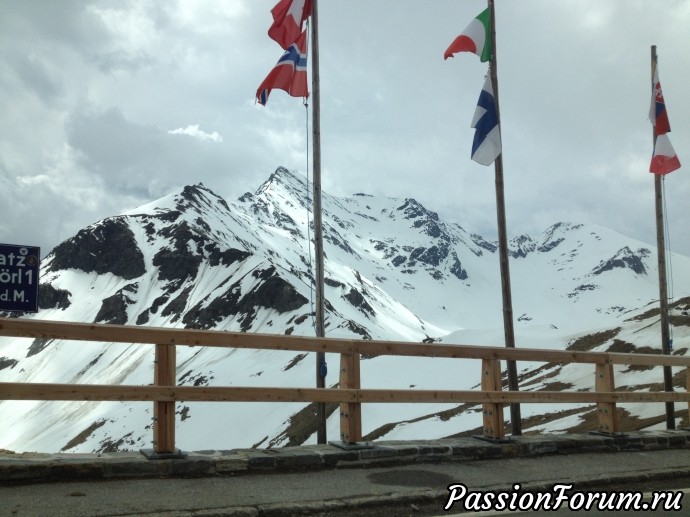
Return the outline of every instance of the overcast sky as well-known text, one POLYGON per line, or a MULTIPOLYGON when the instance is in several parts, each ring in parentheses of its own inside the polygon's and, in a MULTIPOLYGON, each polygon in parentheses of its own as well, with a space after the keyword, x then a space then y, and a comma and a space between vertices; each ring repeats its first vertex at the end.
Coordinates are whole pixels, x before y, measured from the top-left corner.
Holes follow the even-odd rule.
MULTIPOLYGON (((274 90, 265 108, 254 103, 255 90, 283 52, 266 34, 276 0, 0 0, 0 242, 41 246, 43 254, 87 225, 200 181, 229 201, 255 189, 280 165, 306 173, 308 161, 305 107, 300 100, 274 90)), ((597 223, 651 244, 656 243, 653 177, 648 171, 652 150, 652 130, 648 117, 650 98, 650 45, 658 45, 660 77, 673 131, 669 136, 684 166, 665 179, 672 249, 690 256, 690 0, 497 0, 497 46, 508 234, 539 233, 557 221, 597 223)), ((321 83, 322 179, 325 192, 341 196, 358 192, 416 199, 442 216, 490 239, 497 238, 493 166, 484 167, 469 160, 473 130, 469 127, 488 66, 466 52, 444 62, 443 50, 487 4, 482 0, 321 0, 319 4, 321 83)))

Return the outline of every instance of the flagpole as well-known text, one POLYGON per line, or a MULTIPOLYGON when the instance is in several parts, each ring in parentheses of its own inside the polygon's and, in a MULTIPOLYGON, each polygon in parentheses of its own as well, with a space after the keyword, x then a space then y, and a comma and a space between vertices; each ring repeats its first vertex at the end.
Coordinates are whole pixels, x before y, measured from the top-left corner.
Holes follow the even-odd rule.
MULTIPOLYGON (((315 325, 316 337, 325 337, 324 296, 324 263, 321 198, 321 156, 320 133, 320 94, 318 24, 318 15, 317 0, 312 0, 311 31, 312 95, 312 140, 313 182, 313 208, 315 252, 316 261, 315 270, 315 325)), ((317 402, 316 406, 317 410, 317 443, 325 444, 327 440, 326 429, 326 411, 324 402, 317 402)), ((326 363, 324 352, 316 352, 316 388, 325 388, 326 363)))
MULTIPOLYGON (((506 348, 515 348, 515 341, 513 321, 512 298, 510 280, 508 248, 506 224, 503 172, 502 151, 494 160, 496 193, 500 267, 502 288, 503 313, 505 344, 506 348)), ((490 61, 490 71, 494 94, 497 118, 501 121, 500 113, 499 94, 497 71, 496 46, 495 17, 494 0, 487 0, 490 11, 490 31, 492 54, 490 61)), ((512 435, 517 436, 522 434, 520 407, 519 403, 511 403, 510 408, 512 435)), ((507 365, 509 391, 518 391, 517 368, 515 360, 508 360, 507 365)))
MULTIPOLYGON (((654 173, 657 244, 658 266, 660 299, 660 316, 662 353, 670 356, 671 350, 669 323, 665 244, 664 213, 662 175, 654 173)), ((666 402, 666 421, 667 429, 675 429, 675 414, 673 402, 666 402)), ((671 366, 663 366, 664 378, 664 389, 668 392, 674 391, 671 366)), ((654 84, 657 61, 656 45, 651 45, 651 65, 652 91, 654 91, 654 84)), ((653 142, 655 147, 657 138, 656 124, 653 124, 653 142)))

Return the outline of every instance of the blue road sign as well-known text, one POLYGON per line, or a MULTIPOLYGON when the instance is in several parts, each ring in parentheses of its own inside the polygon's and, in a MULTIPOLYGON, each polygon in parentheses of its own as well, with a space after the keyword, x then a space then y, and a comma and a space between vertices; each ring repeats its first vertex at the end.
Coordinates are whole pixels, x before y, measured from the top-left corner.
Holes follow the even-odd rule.
POLYGON ((38 312, 38 295, 40 252, 40 247, 0 244, 0 311, 38 312))

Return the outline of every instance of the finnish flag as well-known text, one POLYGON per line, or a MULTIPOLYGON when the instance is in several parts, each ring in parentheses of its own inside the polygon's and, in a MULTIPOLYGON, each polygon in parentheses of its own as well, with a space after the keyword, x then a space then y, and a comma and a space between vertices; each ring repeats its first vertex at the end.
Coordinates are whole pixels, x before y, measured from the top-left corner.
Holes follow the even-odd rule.
POLYGON ((479 98, 477 106, 471 126, 476 129, 472 149, 472 160, 483 165, 487 166, 494 162, 496 158, 501 152, 501 141, 500 128, 491 77, 488 73, 483 88, 479 98))

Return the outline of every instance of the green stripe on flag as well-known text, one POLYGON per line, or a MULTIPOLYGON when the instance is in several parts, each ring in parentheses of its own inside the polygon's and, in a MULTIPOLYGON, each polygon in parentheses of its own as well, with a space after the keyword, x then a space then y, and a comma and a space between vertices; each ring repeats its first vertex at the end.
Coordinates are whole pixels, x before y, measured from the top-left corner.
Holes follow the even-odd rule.
POLYGON ((490 27, 490 19, 491 17, 489 8, 487 8, 475 18, 481 22, 484 27, 485 31, 485 39, 484 46, 481 52, 480 57, 480 62, 485 62, 491 60, 492 56, 491 40, 490 27))

